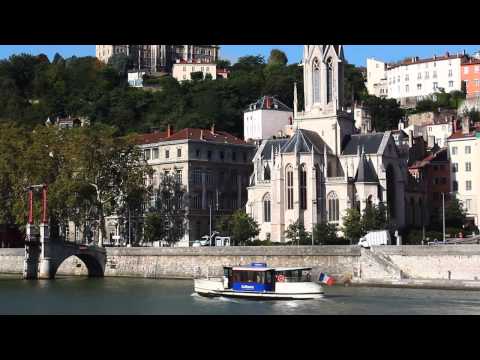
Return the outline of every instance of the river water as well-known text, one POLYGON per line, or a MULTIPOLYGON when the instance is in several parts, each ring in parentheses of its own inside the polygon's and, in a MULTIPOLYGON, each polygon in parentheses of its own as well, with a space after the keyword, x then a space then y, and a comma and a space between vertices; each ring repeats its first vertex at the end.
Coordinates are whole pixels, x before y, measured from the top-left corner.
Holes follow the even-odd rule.
POLYGON ((437 290, 334 286, 325 289, 326 294, 323 299, 302 301, 260 301, 219 298, 203 298, 193 293, 193 280, 164 280, 121 278, 109 278, 91 279, 84 277, 60 277, 52 281, 45 280, 33 281, 22 280, 15 276, 1 275, 0 280, 0 315, 13 314, 57 314, 102 315, 206 315, 210 314, 219 315, 311 315, 326 314, 330 315, 403 314, 480 314, 480 292, 476 291, 437 290))

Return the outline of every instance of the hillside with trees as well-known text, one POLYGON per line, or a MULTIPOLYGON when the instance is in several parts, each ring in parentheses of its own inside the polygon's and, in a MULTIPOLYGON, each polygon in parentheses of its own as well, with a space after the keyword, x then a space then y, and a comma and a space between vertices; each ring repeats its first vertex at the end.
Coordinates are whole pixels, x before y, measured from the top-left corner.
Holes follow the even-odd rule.
MULTIPOLYGON (((233 66, 227 60, 219 60, 219 66, 228 67, 232 76, 227 79, 201 79, 179 83, 169 75, 156 80, 160 91, 151 92, 128 86, 126 75, 132 59, 119 55, 113 56, 107 66, 93 57, 74 57, 66 59, 57 54, 51 62, 44 54, 36 56, 24 54, 12 56, 8 59, 0 61, 0 122, 10 121, 29 129, 43 124, 49 116, 53 121, 56 117, 75 116, 88 117, 92 123, 99 123, 114 126, 120 135, 132 132, 144 132, 154 128, 165 129, 169 123, 177 130, 186 127, 208 127, 214 122, 218 128, 240 136, 243 132, 243 111, 248 105, 264 95, 273 95, 288 106, 293 106, 293 85, 297 82, 300 108, 303 103, 303 68, 297 64, 289 64, 286 56, 281 50, 272 50, 268 60, 261 56, 243 56, 233 66)), ((348 63, 345 70, 347 106, 353 100, 361 100, 366 94, 362 72, 348 63)))

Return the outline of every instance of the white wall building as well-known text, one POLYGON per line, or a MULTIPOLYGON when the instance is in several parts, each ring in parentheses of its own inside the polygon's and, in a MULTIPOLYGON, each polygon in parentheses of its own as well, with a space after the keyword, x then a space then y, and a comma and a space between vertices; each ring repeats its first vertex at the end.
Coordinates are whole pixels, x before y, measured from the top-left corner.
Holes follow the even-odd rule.
POLYGON ((291 124, 293 117, 293 110, 274 97, 264 96, 254 103, 250 105, 244 113, 244 139, 247 140, 251 139, 256 140, 267 139, 277 134, 287 125, 291 124))
POLYGON ((191 74, 195 72, 202 72, 205 79, 209 73, 214 81, 217 78, 216 63, 202 63, 199 61, 194 63, 188 62, 177 61, 173 66, 172 73, 172 77, 179 81, 178 82, 191 80, 191 74))
POLYGON ((109 60, 113 55, 118 54, 124 54, 128 56, 129 54, 129 45, 96 45, 96 57, 101 61, 107 64, 109 60))
POLYGON ((427 59, 421 59, 417 57, 411 58, 395 64, 388 65, 380 61, 373 59, 367 59, 367 89, 369 94, 379 96, 377 89, 382 77, 382 63, 385 68, 387 91, 387 97, 397 99, 403 104, 405 99, 411 98, 417 101, 439 91, 443 88, 447 93, 455 90, 462 91, 461 68, 462 60, 466 57, 465 53, 452 55, 447 53, 443 56, 437 56, 427 59))
POLYGON ((387 97, 388 93, 387 73, 386 69, 386 65, 384 62, 377 60, 373 58, 367 58, 367 82, 366 84, 367 90, 370 95, 374 95, 378 97, 387 97))
POLYGON ((467 212, 467 217, 472 218, 477 226, 479 225, 480 205, 480 165, 477 160, 480 158, 480 128, 471 130, 471 129, 456 131, 448 140, 448 152, 451 164, 451 189, 462 203, 464 208, 467 212))

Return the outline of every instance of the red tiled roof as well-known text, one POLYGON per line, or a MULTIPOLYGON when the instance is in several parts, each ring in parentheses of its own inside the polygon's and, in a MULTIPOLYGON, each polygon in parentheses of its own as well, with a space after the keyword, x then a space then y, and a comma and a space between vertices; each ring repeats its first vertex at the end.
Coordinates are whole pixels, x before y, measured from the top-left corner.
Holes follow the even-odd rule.
POLYGON ((468 59, 467 55, 461 54, 460 55, 456 54, 451 54, 447 55, 441 56, 437 56, 434 58, 419 59, 415 58, 415 61, 411 58, 406 59, 400 62, 401 63, 388 64, 388 69, 396 68, 396 67, 409 65, 416 64, 425 63, 429 62, 446 60, 450 59, 461 58, 463 62, 467 59, 468 59))
POLYGON ((167 137, 167 132, 143 134, 139 135, 139 144, 148 144, 167 141, 186 140, 202 140, 208 142, 242 145, 247 145, 247 143, 231 134, 223 131, 216 131, 212 134, 211 130, 194 128, 186 128, 174 133, 169 137, 167 137))
POLYGON ((466 134, 463 134, 462 129, 461 129, 453 134, 448 138, 449 140, 452 139, 471 138, 476 136, 476 132, 479 132, 480 130, 480 126, 476 126, 473 130, 466 134))
POLYGON ((140 144, 149 144, 158 142, 167 137, 167 132, 153 132, 155 133, 150 133, 140 134, 138 137, 137 143, 140 144))

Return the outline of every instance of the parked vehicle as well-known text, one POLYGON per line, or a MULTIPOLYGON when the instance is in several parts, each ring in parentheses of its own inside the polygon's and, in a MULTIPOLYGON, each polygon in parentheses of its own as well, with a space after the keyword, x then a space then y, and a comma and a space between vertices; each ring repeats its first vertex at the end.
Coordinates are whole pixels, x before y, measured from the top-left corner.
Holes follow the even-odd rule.
POLYGON ((229 237, 217 237, 219 236, 215 237, 215 246, 221 246, 219 247, 227 246, 231 246, 231 238, 229 237))
POLYGON ((358 245, 359 245, 365 248, 368 248, 372 246, 389 245, 391 245, 391 239, 389 231, 385 230, 381 230, 379 231, 372 231, 367 233, 364 237, 360 238, 358 245))

